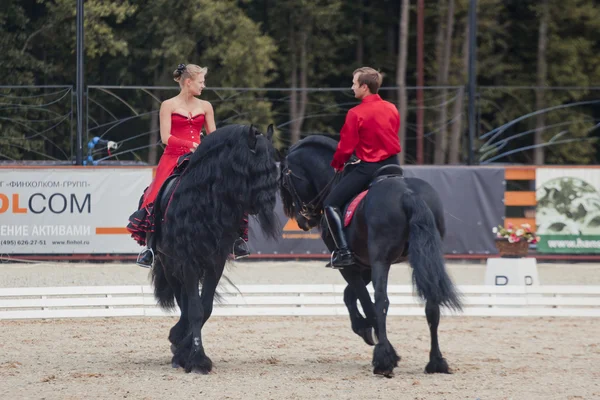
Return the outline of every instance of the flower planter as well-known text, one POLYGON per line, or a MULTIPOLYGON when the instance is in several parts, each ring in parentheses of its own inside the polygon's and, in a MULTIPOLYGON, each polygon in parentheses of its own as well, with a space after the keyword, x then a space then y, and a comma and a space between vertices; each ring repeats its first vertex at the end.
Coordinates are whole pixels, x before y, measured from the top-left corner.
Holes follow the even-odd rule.
POLYGON ((501 257, 509 258, 513 258, 526 257, 528 253, 529 248, 529 244, 526 240, 522 239, 519 241, 514 243, 510 243, 507 239, 500 238, 495 241, 496 247, 501 257))

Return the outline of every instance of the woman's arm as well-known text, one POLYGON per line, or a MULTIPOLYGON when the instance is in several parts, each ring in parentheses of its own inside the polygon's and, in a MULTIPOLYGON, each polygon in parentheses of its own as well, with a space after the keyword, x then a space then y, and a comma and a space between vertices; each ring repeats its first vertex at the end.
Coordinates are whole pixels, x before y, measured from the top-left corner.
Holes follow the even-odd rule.
POLYGON ((186 147, 190 149, 190 151, 194 151, 197 146, 194 142, 178 138, 170 134, 171 130, 171 109, 167 101, 166 101, 161 104, 161 107, 159 112, 160 128, 160 134, 162 143, 166 145, 177 146, 182 147, 186 147))
POLYGON ((205 120, 206 126, 205 124, 206 133, 209 134, 215 130, 216 126, 214 116, 214 111, 212 105, 207 100, 205 103, 205 120))
POLYGON ((171 135, 171 110, 167 100, 161 104, 159 113, 160 129, 160 135, 162 143, 166 145, 168 144, 168 141, 171 135))

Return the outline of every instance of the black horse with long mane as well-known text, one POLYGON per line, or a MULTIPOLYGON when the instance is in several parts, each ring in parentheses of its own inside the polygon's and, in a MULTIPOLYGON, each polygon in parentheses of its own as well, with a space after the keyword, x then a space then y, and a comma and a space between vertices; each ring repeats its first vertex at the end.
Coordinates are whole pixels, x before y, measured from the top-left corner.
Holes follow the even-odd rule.
MULTIPOLYGON (((440 305, 459 310, 462 306, 455 288, 445 268, 442 245, 445 228, 442 203, 434 189, 425 181, 415 178, 405 178, 397 174, 372 183, 365 197, 358 205, 351 221, 345 229, 349 247, 353 252, 357 264, 339 270, 348 284, 344 292, 344 300, 349 312, 352 330, 371 346, 375 345, 372 364, 374 373, 390 377, 400 358, 387 338, 386 319, 389 303, 387 288, 390 265, 408 259, 413 271, 413 282, 420 297, 426 301, 425 312, 431 335, 431 348, 429 362, 424 370, 428 373, 450 373, 448 366, 440 351, 437 334, 440 317, 440 305), (366 286, 373 280, 375 303, 373 303, 366 286), (357 299, 361 302, 366 318, 362 316, 357 306, 357 299), (377 341, 376 345, 372 334, 374 330, 377 341)), ((322 214, 322 201, 327 195, 336 177, 330 164, 338 142, 326 136, 312 135, 300 141, 291 147, 281 165, 280 189, 285 215, 294 219, 304 231, 320 225, 323 239, 330 251, 335 248, 322 214)), ((388 167, 380 173, 390 176, 388 167)), ((346 169, 353 167, 348 163, 346 169)))
POLYGON ((262 135, 253 126, 229 125, 216 130, 206 137, 193 154, 187 166, 170 191, 164 186, 165 193, 159 193, 156 212, 157 227, 156 236, 157 257, 152 272, 152 281, 156 298, 162 308, 171 309, 178 305, 181 312, 180 319, 170 330, 169 338, 173 354, 172 367, 182 367, 188 372, 209 373, 212 368, 212 362, 206 355, 202 344, 201 329, 211 315, 218 284, 223 274, 225 264, 238 236, 239 224, 246 212, 257 217, 261 228, 267 237, 279 237, 280 225, 274 210, 276 201, 278 175, 274 149, 271 142, 273 131, 272 124, 267 130, 267 136, 262 135), (198 289, 201 283, 202 287, 201 296, 198 289))

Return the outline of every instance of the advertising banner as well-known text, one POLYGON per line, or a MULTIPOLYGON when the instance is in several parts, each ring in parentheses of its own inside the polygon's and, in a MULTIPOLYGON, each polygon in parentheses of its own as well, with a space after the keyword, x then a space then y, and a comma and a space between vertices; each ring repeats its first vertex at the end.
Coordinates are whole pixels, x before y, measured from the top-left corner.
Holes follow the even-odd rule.
POLYGON ((580 168, 537 168, 536 173, 536 197, 537 201, 536 214, 537 233, 541 239, 537 246, 537 252, 542 253, 585 254, 600 254, 600 171, 596 169, 580 168))
MULTIPOLYGON (((95 167, 91 168, 0 168, 0 254, 136 254, 141 249, 125 229, 129 215, 137 209, 139 198, 152 179, 152 168, 140 167, 116 168, 95 167)), ((489 254, 496 253, 492 228, 504 219, 504 168, 443 167, 429 166, 419 167, 409 166, 405 168, 405 176, 423 178, 438 191, 444 207, 446 227, 444 250, 445 254, 489 254)), ((276 240, 263 238, 255 219, 250 219, 250 247, 253 254, 259 256, 304 256, 329 254, 317 229, 307 232, 302 231, 295 222, 284 216, 279 197, 276 208, 282 228, 281 237, 276 240)))
POLYGON ((0 169, 0 254, 81 254, 114 253, 119 254, 138 253, 141 247, 128 234, 125 228, 129 215, 137 209, 139 198, 152 179, 152 168, 100 168, 4 168, 0 169))
MULTIPOLYGON (((429 183, 436 189, 443 203, 446 227, 446 235, 444 241, 444 253, 449 254, 493 254, 497 252, 492 231, 494 226, 501 224, 505 215, 504 196, 504 168, 443 167, 435 166, 404 166, 405 176, 421 178, 429 183)), ((283 213, 279 197, 276 209, 283 228, 282 237, 277 241, 267 240, 261 235, 260 230, 255 221, 250 220, 250 247, 254 254, 288 254, 293 255, 330 254, 320 237, 320 233, 316 228, 309 232, 302 231, 295 222, 288 219, 283 213)))

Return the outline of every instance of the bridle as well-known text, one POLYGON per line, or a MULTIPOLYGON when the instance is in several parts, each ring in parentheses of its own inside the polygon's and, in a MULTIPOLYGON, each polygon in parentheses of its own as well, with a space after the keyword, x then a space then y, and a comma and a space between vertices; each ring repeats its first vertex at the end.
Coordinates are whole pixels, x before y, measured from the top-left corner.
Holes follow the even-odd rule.
POLYGON ((326 196, 328 195, 331 188, 339 179, 342 175, 340 173, 336 173, 333 177, 317 195, 312 200, 307 203, 303 202, 296 190, 292 180, 292 177, 308 182, 306 179, 296 174, 286 165, 282 172, 282 185, 292 196, 293 206, 298 205, 300 206, 299 214, 307 220, 313 220, 319 218, 323 211, 323 202, 326 196))

